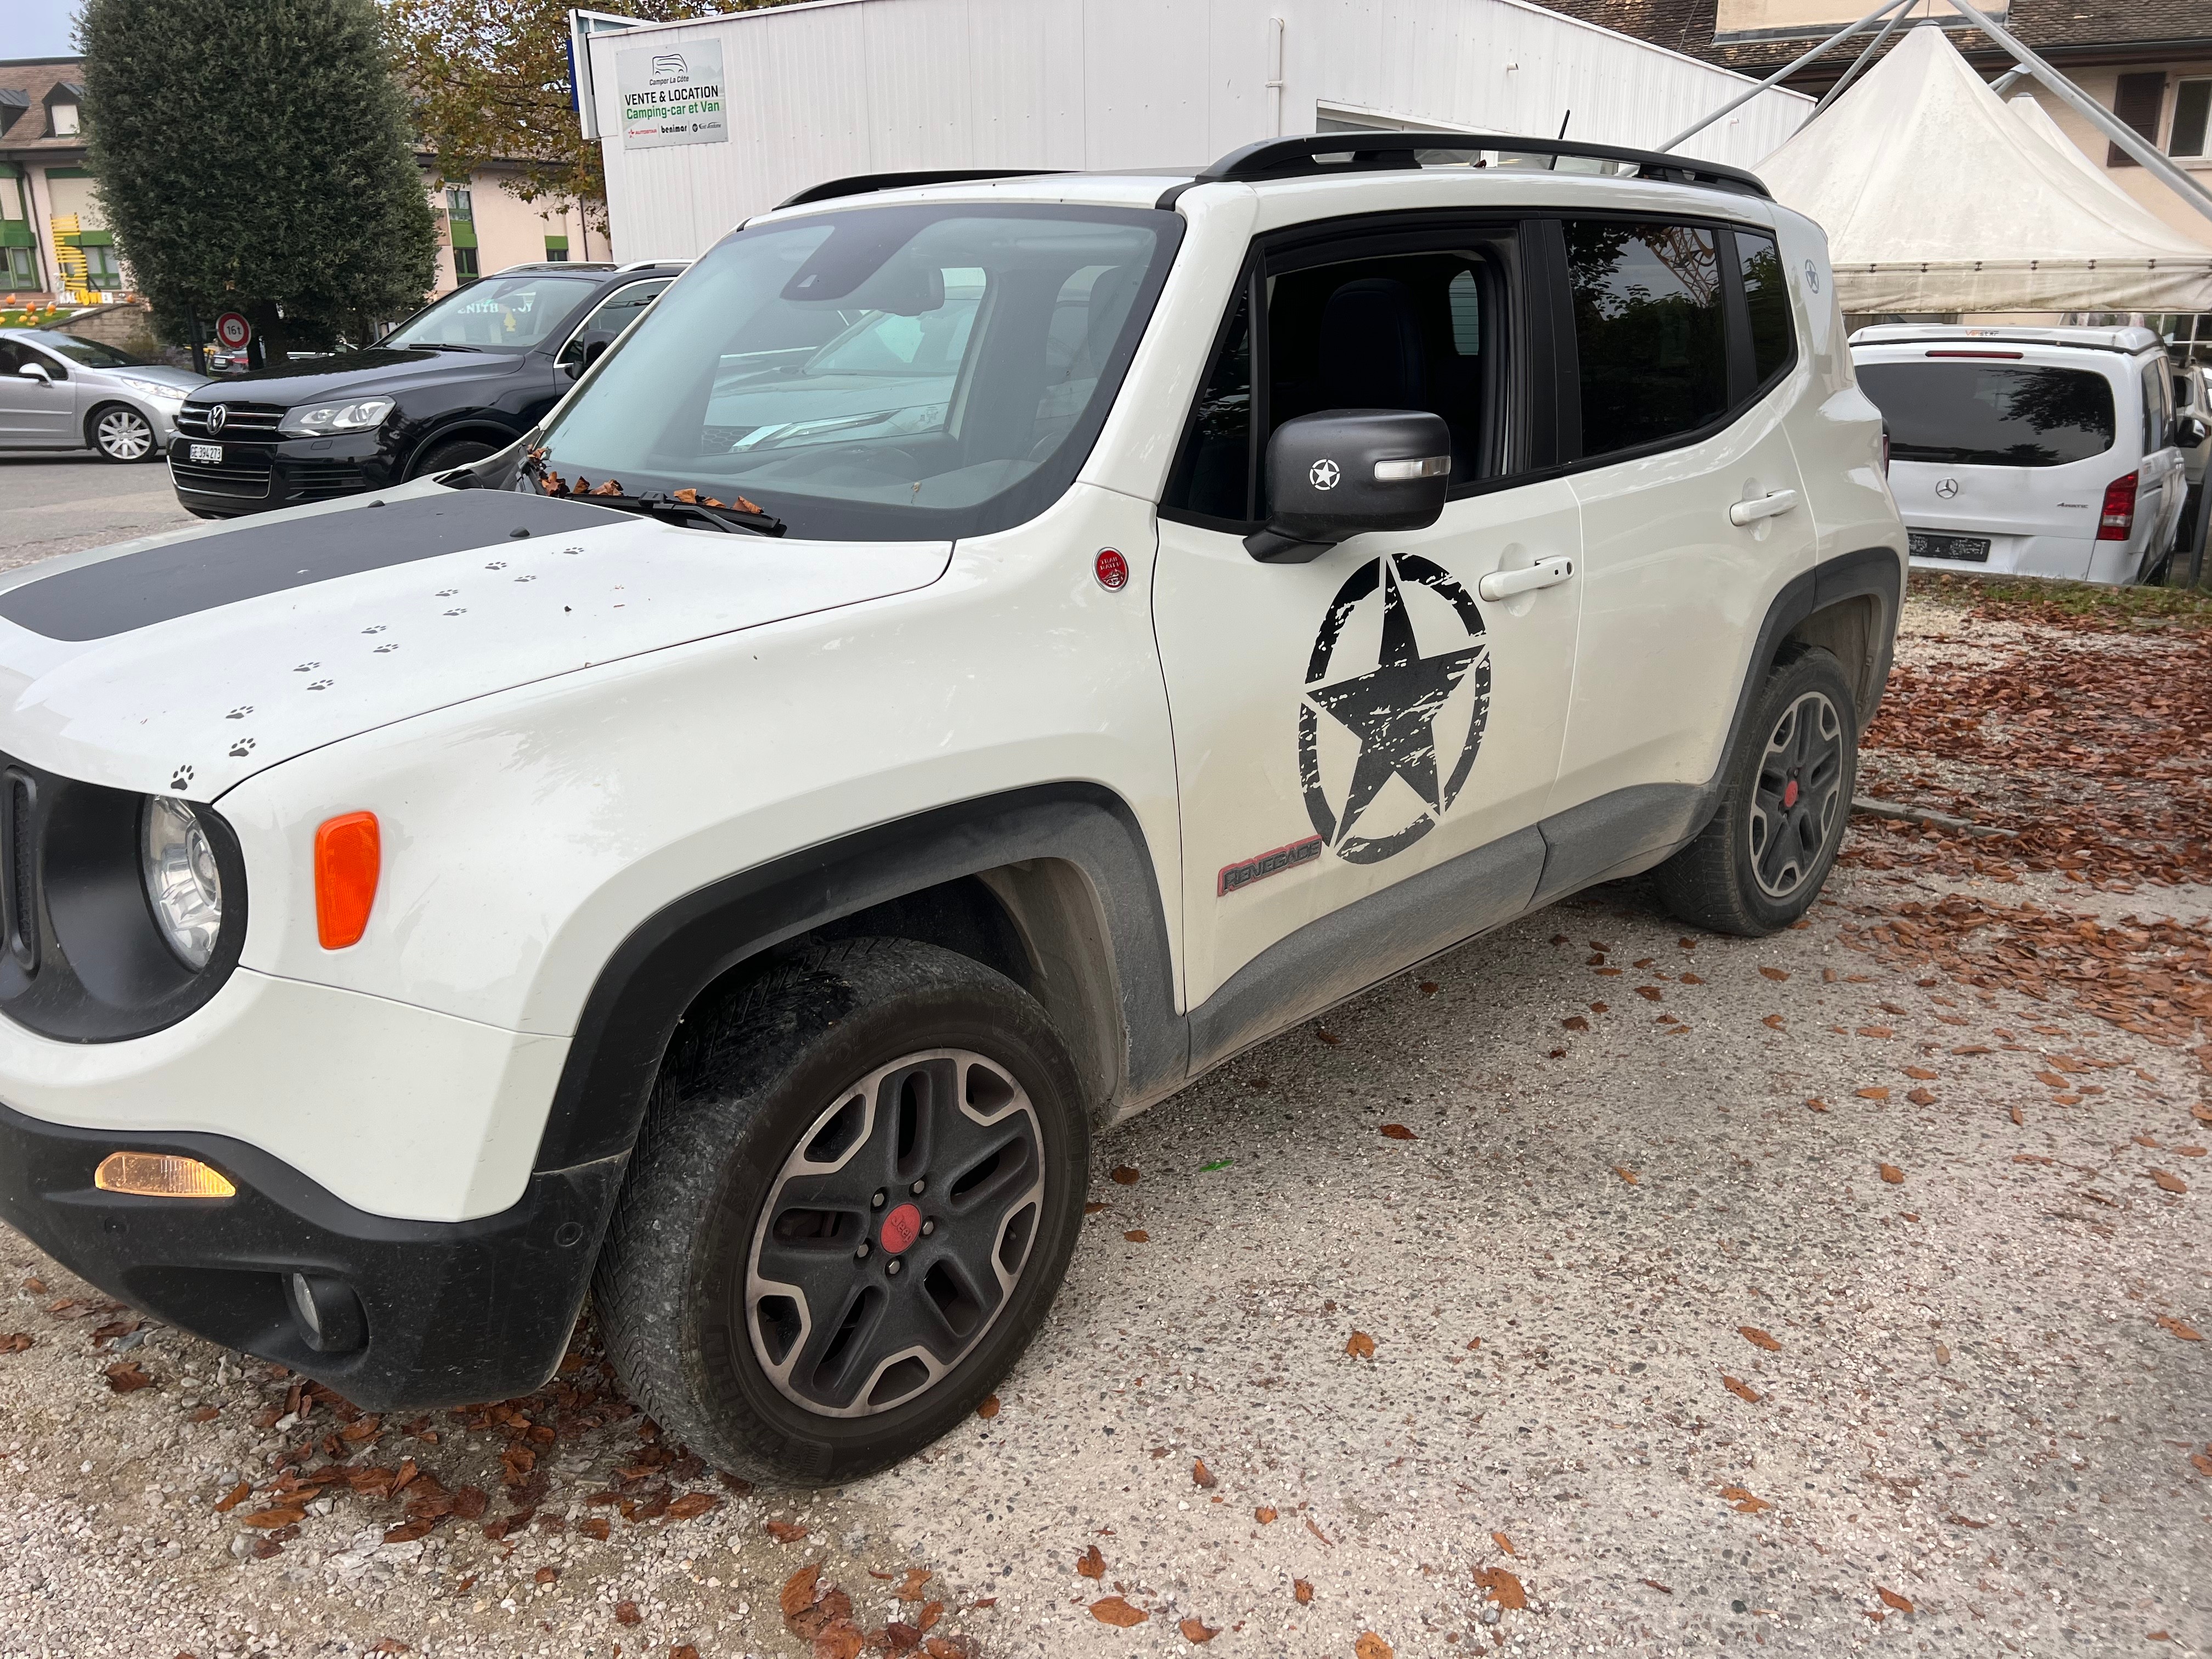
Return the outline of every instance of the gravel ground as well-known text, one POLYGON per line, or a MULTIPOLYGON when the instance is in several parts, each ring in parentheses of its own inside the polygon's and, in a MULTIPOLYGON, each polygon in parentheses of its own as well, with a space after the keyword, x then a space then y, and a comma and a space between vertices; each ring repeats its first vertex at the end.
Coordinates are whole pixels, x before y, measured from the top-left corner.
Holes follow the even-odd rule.
MULTIPOLYGON (((1088 1232, 1049 1326, 981 1417, 899 1470, 821 1494, 738 1492, 657 1439, 606 1384, 586 1334, 553 1388, 495 1411, 380 1422, 295 1392, 297 1381, 116 1309, 9 1232, 1 1242, 0 1359, 0 1437, 11 1477, 0 1500, 0 1655, 168 1656, 174 1654, 802 1655, 777 1602, 789 1576, 814 1565, 887 1647, 951 1655, 1165 1655, 1204 1638, 1224 1655, 1746 1650, 2091 1652, 2212 1645, 2212 1283, 2197 1059, 2062 1007, 1886 963, 1862 928, 1905 899, 1981 891, 1982 879, 1845 866, 1806 925, 1763 943, 1686 937, 1635 883, 1597 890, 1453 953, 1250 1054, 1099 1143, 1088 1232), (392 1497, 331 1469, 334 1451, 353 1469, 422 1470, 392 1497)), ((2203 921, 2212 889, 2093 896, 2054 874, 2011 879, 2003 897, 2203 921)))

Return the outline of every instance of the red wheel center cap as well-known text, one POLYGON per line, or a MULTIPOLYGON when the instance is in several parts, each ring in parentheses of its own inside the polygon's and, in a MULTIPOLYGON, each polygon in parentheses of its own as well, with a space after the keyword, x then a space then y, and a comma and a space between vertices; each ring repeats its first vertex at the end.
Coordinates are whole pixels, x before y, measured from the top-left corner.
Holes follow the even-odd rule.
POLYGON ((890 1211, 884 1218, 880 1237, 882 1246, 889 1253, 895 1255, 902 1253, 914 1243, 920 1235, 921 1218, 918 1207, 908 1202, 890 1211))
POLYGON ((1785 810, 1794 808, 1799 797, 1800 790, 1798 781, 1794 777, 1787 781, 1782 798, 1782 804, 1785 810))

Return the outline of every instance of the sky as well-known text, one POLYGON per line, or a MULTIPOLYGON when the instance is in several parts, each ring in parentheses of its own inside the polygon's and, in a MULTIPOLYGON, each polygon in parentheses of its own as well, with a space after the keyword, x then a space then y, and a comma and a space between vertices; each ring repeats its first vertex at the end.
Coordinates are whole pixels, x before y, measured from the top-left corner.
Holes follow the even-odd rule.
POLYGON ((82 0, 0 0, 0 59, 67 56, 74 52, 73 28, 82 0))

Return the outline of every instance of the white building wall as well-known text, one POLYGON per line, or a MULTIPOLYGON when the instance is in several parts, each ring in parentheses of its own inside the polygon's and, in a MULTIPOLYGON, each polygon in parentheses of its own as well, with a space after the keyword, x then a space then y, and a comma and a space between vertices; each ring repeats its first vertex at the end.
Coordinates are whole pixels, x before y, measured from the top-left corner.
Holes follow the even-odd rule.
MULTIPOLYGON (((815 0, 806 3, 595 36, 590 47, 617 259, 693 257, 746 218, 813 183, 854 173, 968 166, 1084 169, 1197 167, 1271 132, 1271 19, 1282 19, 1282 133, 1314 132, 1318 112, 1332 110, 1385 122, 1552 137, 1570 111, 1569 137, 1650 149, 1747 88, 1746 78, 1516 0, 815 0), (731 138, 728 143, 623 149, 615 54, 625 49, 711 40, 722 43, 731 138)), ((1802 95, 1771 90, 1682 147, 1684 155, 1750 167, 1792 133, 1813 106, 1802 95)))

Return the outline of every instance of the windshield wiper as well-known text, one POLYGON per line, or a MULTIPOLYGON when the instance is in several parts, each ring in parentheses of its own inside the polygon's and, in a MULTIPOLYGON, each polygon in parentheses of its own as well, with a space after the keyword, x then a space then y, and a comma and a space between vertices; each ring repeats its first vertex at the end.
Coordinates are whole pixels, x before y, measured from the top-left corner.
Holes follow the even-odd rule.
POLYGON ((773 537, 784 536, 787 527, 783 520, 770 514, 709 506, 701 501, 684 501, 661 492, 649 491, 640 495, 587 493, 566 495, 563 498, 638 514, 678 524, 702 525, 726 533, 750 533, 773 537))
POLYGON ((480 346, 453 343, 424 341, 421 342, 410 342, 392 349, 410 349, 483 353, 488 349, 480 346))

